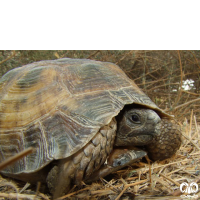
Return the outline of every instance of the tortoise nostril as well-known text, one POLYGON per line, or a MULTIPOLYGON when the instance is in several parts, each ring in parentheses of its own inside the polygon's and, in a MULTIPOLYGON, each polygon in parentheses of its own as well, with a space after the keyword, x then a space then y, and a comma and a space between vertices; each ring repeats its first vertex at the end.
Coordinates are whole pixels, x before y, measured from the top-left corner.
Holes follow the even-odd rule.
POLYGON ((120 165, 121 165, 121 161, 118 161, 117 164, 120 165))

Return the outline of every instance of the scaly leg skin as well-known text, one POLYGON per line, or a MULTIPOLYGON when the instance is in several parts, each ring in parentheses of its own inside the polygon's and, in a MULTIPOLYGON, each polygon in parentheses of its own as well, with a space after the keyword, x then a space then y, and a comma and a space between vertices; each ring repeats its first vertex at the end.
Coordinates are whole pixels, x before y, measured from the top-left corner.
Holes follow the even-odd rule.
POLYGON ((114 149, 107 160, 107 164, 104 164, 99 170, 95 172, 89 177, 84 181, 88 183, 98 180, 100 177, 102 178, 122 168, 132 164, 133 163, 147 155, 148 154, 144 151, 139 149, 134 148, 128 149, 114 149))
POLYGON ((63 162, 58 165, 59 166, 54 166, 49 173, 46 180, 48 187, 50 191, 53 195, 53 199, 55 199, 65 194, 65 191, 69 191, 71 182, 72 181, 72 177, 69 177, 72 175, 73 177, 75 171, 72 166, 71 164, 70 166, 70 161, 66 161, 66 163, 63 162))
POLYGON ((72 185, 77 185, 77 186, 81 185, 82 180, 90 176, 95 171, 99 169, 105 162, 108 156, 112 151, 116 133, 116 121, 113 119, 109 124, 101 128, 97 134, 92 139, 87 145, 71 156, 65 159, 60 160, 59 164, 53 167, 49 173, 46 181, 50 191, 53 195, 54 199, 64 195, 69 191, 72 185))

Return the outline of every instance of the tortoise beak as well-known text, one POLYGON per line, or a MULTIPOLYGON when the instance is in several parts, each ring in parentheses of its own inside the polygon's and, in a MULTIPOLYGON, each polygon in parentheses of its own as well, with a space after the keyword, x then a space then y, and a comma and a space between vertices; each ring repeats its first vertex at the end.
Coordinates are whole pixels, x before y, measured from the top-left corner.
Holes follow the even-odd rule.
POLYGON ((160 129, 160 125, 162 120, 161 119, 158 114, 155 118, 155 114, 151 114, 151 112, 148 116, 148 120, 151 121, 155 122, 153 123, 152 124, 153 128, 152 129, 153 131, 152 132, 148 132, 147 135, 150 135, 154 137, 156 134, 157 136, 157 134, 160 129))

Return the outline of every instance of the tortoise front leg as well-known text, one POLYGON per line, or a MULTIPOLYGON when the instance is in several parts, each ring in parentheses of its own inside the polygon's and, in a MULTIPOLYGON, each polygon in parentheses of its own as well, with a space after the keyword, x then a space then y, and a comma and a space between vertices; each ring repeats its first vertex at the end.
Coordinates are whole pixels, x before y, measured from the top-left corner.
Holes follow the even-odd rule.
MULTIPOLYGON (((76 183, 77 186, 81 183, 82 179, 86 182, 92 182, 97 180, 101 177, 105 177, 105 176, 133 163, 137 160, 143 157, 148 154, 146 152, 142 150, 130 149, 114 149, 107 160, 107 164, 104 164, 101 168, 97 170, 93 173, 91 175, 89 174, 84 177, 82 172, 86 170, 85 167, 81 166, 79 161, 79 163, 74 162, 74 160, 67 159, 60 161, 59 165, 53 167, 51 171, 49 173, 47 179, 47 183, 50 190, 53 195, 53 199, 54 199, 63 195, 71 188, 71 183, 76 183)), ((88 159, 84 154, 84 152, 80 152, 78 157, 74 157, 76 158, 77 161, 79 156, 80 160, 88 165, 88 159)))
POLYGON ((131 149, 114 149, 107 160, 107 164, 104 164, 98 171, 94 172, 91 176, 86 178, 85 182, 92 182, 97 180, 101 177, 102 178, 120 169, 129 165, 130 165, 143 157, 147 155, 147 154, 145 151, 134 148, 131 149))

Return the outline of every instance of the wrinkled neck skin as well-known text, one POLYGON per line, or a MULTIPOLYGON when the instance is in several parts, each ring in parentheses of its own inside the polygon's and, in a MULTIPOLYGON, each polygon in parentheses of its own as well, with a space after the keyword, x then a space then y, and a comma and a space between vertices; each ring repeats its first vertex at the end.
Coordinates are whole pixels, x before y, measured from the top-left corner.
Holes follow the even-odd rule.
POLYGON ((117 131, 116 135, 115 146, 142 146, 150 143, 152 140, 157 131, 156 127, 161 121, 161 120, 158 114, 154 111, 150 109, 144 108, 130 108, 132 109, 127 109, 121 112, 117 118, 116 116, 117 124, 117 131))

